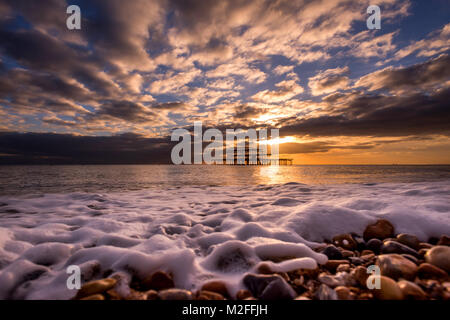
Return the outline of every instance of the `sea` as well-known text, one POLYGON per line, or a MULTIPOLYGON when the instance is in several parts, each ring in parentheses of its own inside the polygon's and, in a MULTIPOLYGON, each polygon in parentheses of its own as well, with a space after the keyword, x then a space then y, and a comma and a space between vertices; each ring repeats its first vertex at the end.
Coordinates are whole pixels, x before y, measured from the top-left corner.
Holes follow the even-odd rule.
POLYGON ((145 165, 75 165, 71 166, 0 166, 0 299, 71 299, 76 293, 67 286, 68 268, 79 267, 85 282, 106 277, 119 277, 126 285, 134 278, 144 279, 157 270, 172 273, 176 287, 195 291, 207 281, 215 280, 224 281, 231 295, 243 288, 244 274, 257 272, 260 265, 269 263, 272 270, 284 272, 300 269, 313 269, 327 261, 326 256, 313 250, 337 235, 352 233, 361 235, 368 225, 382 218, 391 222, 396 233, 409 233, 424 241, 444 235, 450 236, 450 166, 205 166, 145 165), (295 258, 286 262, 274 263, 287 256, 295 258))
POLYGON ((274 166, 178 165, 39 165, 32 166, 0 166, 0 194, 8 195, 51 193, 86 192, 114 192, 140 190, 151 188, 165 188, 187 186, 244 186, 284 184, 291 182, 313 185, 348 184, 401 183, 424 182, 450 180, 450 165, 308 165, 274 166))

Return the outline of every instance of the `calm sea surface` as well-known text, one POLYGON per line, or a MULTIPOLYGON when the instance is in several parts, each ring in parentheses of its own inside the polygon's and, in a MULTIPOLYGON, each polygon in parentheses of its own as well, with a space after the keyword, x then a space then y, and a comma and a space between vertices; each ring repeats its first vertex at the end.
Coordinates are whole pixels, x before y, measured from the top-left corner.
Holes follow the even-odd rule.
POLYGON ((158 165, 72 165, 70 166, 0 166, 0 194, 5 195, 31 194, 42 193, 97 192, 128 191, 149 188, 163 188, 187 185, 200 185, 204 186, 278 184, 293 182, 308 184, 334 184, 349 183, 418 182, 446 180, 450 181, 450 166, 291 166, 208 166, 204 165, 192 166, 158 165))

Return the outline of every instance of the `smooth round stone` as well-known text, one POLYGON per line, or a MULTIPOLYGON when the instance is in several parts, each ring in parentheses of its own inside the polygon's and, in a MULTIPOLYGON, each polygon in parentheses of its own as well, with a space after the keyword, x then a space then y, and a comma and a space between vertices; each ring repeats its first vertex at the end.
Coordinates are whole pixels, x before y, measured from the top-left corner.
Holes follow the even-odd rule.
POLYGON ((415 257, 409 254, 402 254, 400 255, 407 259, 416 264, 417 266, 419 261, 416 257, 415 257))
POLYGON ((358 251, 362 251, 362 250, 366 249, 366 244, 363 238, 360 236, 356 234, 352 233, 352 236, 357 245, 356 248, 358 251))
POLYGON ((404 280, 402 280, 398 282, 398 286, 399 286, 405 299, 420 300, 426 300, 427 296, 425 292, 416 284, 412 282, 404 280))
POLYGON ((424 279, 435 279, 439 280, 440 279, 444 279, 448 276, 447 272, 446 272, 438 267, 428 263, 423 263, 419 266, 418 270, 418 274, 419 278, 424 279))
POLYGON ((343 258, 343 256, 340 250, 333 245, 327 245, 321 252, 321 253, 326 255, 327 256, 329 260, 339 260, 343 258))
POLYGON ((366 249, 361 252, 361 256, 370 255, 374 255, 374 252, 371 250, 366 249))
POLYGON ((387 254, 391 253, 404 254, 408 254, 412 255, 417 258, 420 257, 420 256, 417 251, 405 245, 395 241, 389 240, 391 241, 388 241, 384 242, 381 248, 381 252, 387 254))
POLYGON ((77 293, 76 297, 74 298, 78 299, 102 293, 107 291, 111 289, 116 285, 117 281, 116 279, 110 278, 107 278, 103 279, 89 282, 83 285, 77 293))
POLYGON ((353 271, 353 275, 355 279, 359 284, 362 287, 366 287, 367 285, 366 281, 369 276, 369 275, 366 268, 362 266, 357 266, 353 271))
POLYGON ((127 300, 147 300, 148 296, 147 292, 144 292, 132 289, 133 288, 130 288, 129 293, 125 298, 127 300))
POLYGON ((347 258, 350 257, 355 256, 355 253, 353 251, 347 250, 343 250, 341 251, 343 258, 347 258))
POLYGON ((334 289, 337 295, 337 298, 340 300, 352 300, 354 299, 354 295, 349 288, 348 288, 344 286, 339 286, 334 289))
POLYGON ((367 262, 362 258, 360 257, 350 257, 348 258, 351 263, 355 265, 361 265, 367 262))
POLYGON ((417 270, 416 264, 398 254, 387 254, 378 256, 376 263, 380 268, 381 274, 390 278, 397 280, 400 278, 411 280, 415 277, 417 270))
POLYGON ((395 236, 394 235, 394 226, 388 221, 384 219, 379 219, 374 223, 367 226, 363 234, 364 241, 368 241, 373 238, 376 238, 381 240, 395 236))
POLYGON ((339 265, 336 269, 336 272, 350 272, 351 268, 350 270, 350 265, 348 264, 343 264, 339 265))
POLYGON ((143 281, 142 285, 145 290, 153 289, 158 291, 166 289, 169 289, 174 287, 174 282, 171 276, 166 273, 161 271, 158 271, 154 273, 148 278, 143 281))
POLYGON ((434 265, 442 269, 448 273, 450 272, 450 247, 446 246, 436 246, 431 249, 425 254, 425 260, 429 263, 434 265))
POLYGON ((380 300, 402 300, 403 298, 403 294, 399 286, 395 281, 388 277, 384 276, 380 275, 382 276, 372 276, 375 277, 379 277, 380 281, 380 289, 375 289, 371 290, 376 298, 380 300))
POLYGON ((422 249, 419 249, 418 253, 420 257, 425 257, 426 253, 431 249, 424 248, 420 248, 422 249))
POLYGON ((430 249, 434 246, 430 244, 425 242, 421 242, 419 245, 419 249, 430 249))
POLYGON ((450 237, 448 236, 442 235, 438 243, 436 244, 439 246, 450 246, 450 237))
POLYGON ((295 300, 311 300, 311 299, 305 296, 299 296, 294 299, 295 300))
POLYGON ((259 297, 259 299, 264 300, 286 300, 294 299, 297 294, 292 288, 284 279, 280 277, 280 278, 274 281, 270 282, 264 290, 259 297))
POLYGON ((252 293, 248 290, 244 289, 239 290, 236 294, 236 299, 239 300, 244 300, 244 299, 252 297, 252 293))
POLYGON ((248 288, 254 297, 264 300, 275 300, 292 299, 297 296, 295 292, 292 288, 283 278, 278 275, 263 275, 247 274, 243 280, 244 285, 248 288))
POLYGON ((372 251, 377 254, 380 252, 380 249, 383 243, 381 240, 375 238, 370 240, 369 240, 366 245, 367 249, 372 251))
POLYGON ((161 300, 192 300, 193 296, 192 292, 185 290, 181 289, 177 289, 171 288, 173 289, 168 289, 160 291, 158 295, 161 300))
POLYGON ((145 294, 146 300, 157 300, 158 298, 158 292, 154 290, 148 290, 145 294))
POLYGON ((82 298, 80 299, 82 300, 105 300, 105 297, 101 294, 94 294, 96 295, 92 295, 82 298))
POLYGON ((418 238, 416 236, 404 233, 402 234, 397 235, 397 241, 415 250, 418 250, 419 248, 420 242, 418 238))
POLYGON ((331 272, 333 272, 334 273, 338 267, 339 266, 343 264, 349 264, 348 260, 328 260, 324 267, 325 268, 331 272))
POLYGON ((224 296, 218 293, 204 290, 202 290, 198 293, 197 300, 225 300, 224 296))
POLYGON ((218 293, 225 297, 229 296, 228 290, 224 282, 220 281, 212 281, 204 284, 203 285, 201 289, 202 290, 214 292, 218 293))
POLYGON ((341 234, 343 235, 334 236, 332 240, 334 244, 335 245, 347 250, 354 250, 357 248, 357 244, 356 242, 350 234, 341 234))

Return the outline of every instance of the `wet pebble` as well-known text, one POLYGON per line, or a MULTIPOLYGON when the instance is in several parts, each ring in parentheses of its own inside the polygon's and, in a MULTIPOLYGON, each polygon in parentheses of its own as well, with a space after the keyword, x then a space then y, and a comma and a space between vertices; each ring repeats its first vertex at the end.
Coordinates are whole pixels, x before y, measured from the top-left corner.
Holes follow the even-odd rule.
POLYGON ((394 226, 388 221, 384 219, 380 219, 375 222, 375 223, 368 225, 364 231, 363 236, 363 237, 366 242, 370 240, 371 239, 376 238, 382 240, 389 238, 394 236, 394 226))
POLYGON ((436 266, 442 269, 448 273, 450 272, 450 247, 446 246, 436 246, 431 249, 425 254, 425 258, 427 262, 436 266))

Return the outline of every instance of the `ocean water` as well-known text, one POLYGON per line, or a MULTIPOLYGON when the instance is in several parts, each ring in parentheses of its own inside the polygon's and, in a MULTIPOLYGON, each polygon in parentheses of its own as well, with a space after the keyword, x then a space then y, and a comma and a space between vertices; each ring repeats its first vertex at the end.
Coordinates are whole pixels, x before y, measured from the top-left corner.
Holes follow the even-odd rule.
POLYGON ((214 279, 224 281, 232 296, 243 287, 242 279, 246 272, 256 272, 261 263, 269 263, 272 270, 287 272, 301 268, 313 269, 327 261, 326 256, 312 250, 335 235, 353 232, 361 234, 366 226, 380 218, 389 219, 398 233, 411 233, 424 242, 431 237, 450 235, 450 166, 303 166, 279 167, 175 166, 14 166, 0 168, 0 299, 69 299, 77 293, 67 288, 67 266, 78 265, 85 281, 116 275, 123 279, 120 289, 125 296, 131 277, 146 278, 154 271, 162 270, 173 274, 176 287, 196 290, 205 282, 214 279), (270 262, 286 256, 296 258, 279 263, 270 262))
POLYGON ((326 166, 215 166, 198 165, 186 166, 164 165, 69 165, 67 166, 0 166, 0 194, 9 195, 48 193, 89 192, 112 192, 141 190, 149 188, 165 188, 187 186, 243 186, 285 184, 291 182, 307 184, 341 184, 345 183, 360 184, 383 183, 389 182, 404 183, 450 180, 450 166, 353 166, 334 165, 326 166))

